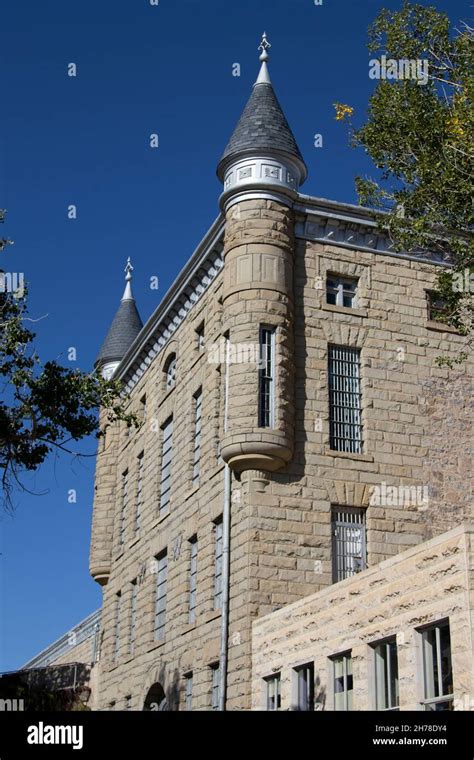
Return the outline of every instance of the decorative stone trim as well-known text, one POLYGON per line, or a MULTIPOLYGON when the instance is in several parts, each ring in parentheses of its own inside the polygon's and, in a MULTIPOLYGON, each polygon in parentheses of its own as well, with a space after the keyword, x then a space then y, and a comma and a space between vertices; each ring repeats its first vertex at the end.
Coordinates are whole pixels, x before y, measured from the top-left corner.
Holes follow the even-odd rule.
POLYGON ((344 506, 369 507, 370 487, 368 484, 340 481, 326 481, 325 483, 328 495, 328 499, 331 504, 344 506))

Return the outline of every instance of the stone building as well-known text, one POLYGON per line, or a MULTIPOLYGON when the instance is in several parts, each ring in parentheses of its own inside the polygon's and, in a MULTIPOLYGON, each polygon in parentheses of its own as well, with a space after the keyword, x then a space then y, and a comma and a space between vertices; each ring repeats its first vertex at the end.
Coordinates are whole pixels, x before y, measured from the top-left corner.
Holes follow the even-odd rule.
MULTIPOLYGON (((273 661, 264 669, 262 637, 272 628, 268 616, 287 621, 285 605, 308 605, 313 612, 319 599, 368 591, 374 577, 387 577, 410 566, 395 555, 426 550, 421 544, 471 519, 469 460, 471 385, 468 362, 451 372, 434 364, 438 355, 457 356, 466 340, 438 320, 432 293, 437 271, 448 263, 428 251, 410 255, 396 252, 369 209, 302 194, 307 168, 274 91, 268 71, 268 41, 263 36, 258 79, 216 171, 223 184, 219 214, 151 318, 142 326, 132 293, 130 264, 123 298, 96 364, 105 374, 122 380, 141 424, 139 431, 103 421, 105 435, 98 451, 89 572, 103 588, 98 709, 247 709, 259 706, 260 685, 252 684, 252 625, 255 621, 257 680, 270 675, 273 661)), ((366 622, 361 615, 357 623, 362 637, 366 622)), ((272 705, 288 700, 275 694, 272 705)))

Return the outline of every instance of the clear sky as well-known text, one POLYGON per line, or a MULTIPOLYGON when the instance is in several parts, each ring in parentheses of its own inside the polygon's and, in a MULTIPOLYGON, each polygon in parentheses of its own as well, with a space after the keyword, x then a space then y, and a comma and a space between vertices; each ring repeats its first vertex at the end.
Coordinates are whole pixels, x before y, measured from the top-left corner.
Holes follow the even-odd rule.
MULTIPOLYGON (((377 0, 325 0, 317 7, 312 0, 161 0, 153 7, 148 0, 4 0, 1 11, 2 40, 0 50, 2 106, 0 130, 0 207, 8 210, 7 222, 0 231, 16 241, 1 257, 0 265, 7 271, 23 272, 29 284, 31 317, 42 318, 36 325, 38 347, 44 360, 55 357, 68 364, 68 348, 76 348, 78 367, 89 371, 122 295, 125 259, 130 255, 135 266, 134 291, 143 320, 147 319, 218 213, 220 187, 214 169, 251 91, 259 68, 257 47, 264 29, 272 43, 270 69, 273 83, 308 166, 309 174, 303 193, 355 203, 354 176, 372 171, 365 153, 349 148, 346 127, 334 120, 334 101, 355 107, 354 123, 360 123, 375 83, 368 77, 367 27, 381 7, 399 8, 400 2, 377 0), (159 134, 159 149, 150 148, 149 135, 159 134), (314 134, 323 134, 323 148, 314 148, 314 134), (77 77, 67 76, 68 63, 76 63, 77 77), (77 220, 68 219, 67 208, 77 206, 77 220), (159 291, 148 287, 152 276, 159 277, 159 291), (232 76, 233 63, 241 63, 241 77, 232 76)), ((99 606, 102 594, 87 572, 93 490, 94 459, 51 458, 41 472, 24 480, 33 494, 17 493, 15 515, 0 518, 2 572, 0 671, 17 668, 99 606), (68 489, 77 489, 77 504, 68 503, 68 489)), ((469 4, 455 0, 437 0, 433 4, 456 21, 469 18, 469 4)), ((96 446, 92 440, 80 448, 93 455, 96 446)))

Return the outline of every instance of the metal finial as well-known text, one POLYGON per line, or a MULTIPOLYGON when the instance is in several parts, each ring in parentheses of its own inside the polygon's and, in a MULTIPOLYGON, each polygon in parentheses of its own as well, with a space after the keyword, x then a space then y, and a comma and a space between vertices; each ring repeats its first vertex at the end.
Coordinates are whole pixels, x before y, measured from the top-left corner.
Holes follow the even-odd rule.
POLYGON ((126 275, 125 278, 126 284, 123 296, 122 295, 122 300, 133 300, 133 296, 131 287, 132 273, 134 268, 131 263, 130 257, 128 257, 126 266, 124 270, 126 275))
POLYGON ((132 273, 134 268, 131 263, 130 257, 127 258, 127 263, 124 271, 125 271, 126 275, 125 279, 128 283, 132 278, 132 273))
POLYGON ((262 40, 257 50, 262 50, 259 60, 263 63, 269 59, 268 49, 272 47, 267 38, 266 32, 264 32, 262 36, 262 40))

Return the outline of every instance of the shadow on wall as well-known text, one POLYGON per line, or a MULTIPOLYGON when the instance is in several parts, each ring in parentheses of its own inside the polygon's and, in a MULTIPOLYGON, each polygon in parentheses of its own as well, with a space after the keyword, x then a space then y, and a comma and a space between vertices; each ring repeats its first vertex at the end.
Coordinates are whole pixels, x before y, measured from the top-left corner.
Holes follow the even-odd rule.
POLYGON ((167 676, 168 670, 166 664, 162 664, 156 676, 156 681, 150 688, 147 693, 143 707, 143 711, 179 711, 180 679, 180 674, 179 670, 175 668, 172 677, 167 676))
POLYGON ((0 683, 0 711, 23 711, 27 712, 46 711, 78 711, 91 709, 87 706, 91 692, 89 685, 91 666, 83 663, 73 663, 64 665, 55 665, 3 674, 0 683))

